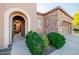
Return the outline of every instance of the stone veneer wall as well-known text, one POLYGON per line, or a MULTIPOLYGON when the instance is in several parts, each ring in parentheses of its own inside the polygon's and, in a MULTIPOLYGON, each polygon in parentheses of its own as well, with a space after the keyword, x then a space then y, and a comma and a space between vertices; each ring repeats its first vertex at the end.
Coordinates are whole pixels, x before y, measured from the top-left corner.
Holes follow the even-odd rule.
POLYGON ((46 15, 44 15, 44 27, 45 33, 54 32, 58 32, 58 20, 57 16, 58 18, 58 14, 57 10, 54 11, 46 15))
POLYGON ((70 27, 71 33, 72 35, 73 28, 72 30, 73 27, 72 22, 72 18, 71 18, 59 9, 58 12, 58 33, 59 31, 62 35, 63 34, 62 31, 62 22, 65 21, 71 24, 71 29, 70 27))
MULTIPOLYGON (((63 34, 63 30, 61 29, 63 29, 62 24, 63 21, 65 21, 69 23, 71 27, 70 29, 71 31, 71 35, 73 31, 72 27, 73 28, 72 22, 72 18, 65 14, 62 10, 58 9, 56 10, 55 10, 47 14, 41 16, 40 18, 43 22, 44 19, 44 27, 43 28, 45 33, 54 32, 58 32, 62 34, 63 34)), ((39 14, 39 16, 40 16, 40 15, 39 14)))

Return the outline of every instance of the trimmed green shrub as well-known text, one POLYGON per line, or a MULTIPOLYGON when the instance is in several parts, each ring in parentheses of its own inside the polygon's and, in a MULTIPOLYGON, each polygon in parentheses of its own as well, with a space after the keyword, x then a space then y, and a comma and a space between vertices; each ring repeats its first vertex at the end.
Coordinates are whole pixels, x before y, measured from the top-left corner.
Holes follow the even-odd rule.
POLYGON ((40 36, 43 41, 44 50, 45 49, 47 49, 49 45, 49 41, 46 35, 44 34, 43 34, 40 36))
POLYGON ((57 49, 61 48, 65 43, 65 37, 62 35, 56 32, 52 32, 48 33, 47 37, 48 35, 48 40, 49 40, 51 45, 57 49))
POLYGON ((73 31, 79 31, 79 29, 75 28, 74 27, 73 31))
POLYGON ((42 45, 43 42, 38 33, 30 31, 30 33, 29 31, 27 35, 26 36, 26 43, 29 49, 33 55, 41 55, 43 51, 43 43, 42 45))

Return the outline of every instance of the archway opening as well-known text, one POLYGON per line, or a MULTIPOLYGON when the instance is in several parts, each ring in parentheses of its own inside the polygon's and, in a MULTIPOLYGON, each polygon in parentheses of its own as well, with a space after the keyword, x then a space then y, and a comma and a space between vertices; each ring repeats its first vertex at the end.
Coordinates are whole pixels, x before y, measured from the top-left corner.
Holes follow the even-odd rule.
POLYGON ((25 35, 25 21, 23 17, 21 16, 15 16, 11 19, 13 20, 12 25, 12 38, 15 36, 24 37, 25 35))
POLYGON ((31 19, 29 15, 25 10, 18 8, 11 8, 7 10, 4 15, 4 48, 7 48, 11 43, 12 45, 13 34, 12 36, 13 32, 12 31, 13 27, 12 29, 13 23, 13 17, 16 16, 22 16, 20 17, 24 18, 25 24, 25 28, 24 26, 25 30, 25 34, 26 33, 31 30, 31 19))

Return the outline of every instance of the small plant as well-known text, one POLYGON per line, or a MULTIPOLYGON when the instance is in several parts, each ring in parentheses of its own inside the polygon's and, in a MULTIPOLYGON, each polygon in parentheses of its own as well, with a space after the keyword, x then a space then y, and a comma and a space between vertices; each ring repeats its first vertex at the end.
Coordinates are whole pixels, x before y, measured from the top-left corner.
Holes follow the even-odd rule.
POLYGON ((49 41, 46 35, 44 34, 43 34, 40 36, 43 41, 44 49, 47 49, 49 45, 49 41))
POLYGON ((62 35, 56 32, 49 32, 51 33, 47 33, 49 34, 47 35, 51 45, 57 49, 61 48, 65 43, 65 37, 62 35))

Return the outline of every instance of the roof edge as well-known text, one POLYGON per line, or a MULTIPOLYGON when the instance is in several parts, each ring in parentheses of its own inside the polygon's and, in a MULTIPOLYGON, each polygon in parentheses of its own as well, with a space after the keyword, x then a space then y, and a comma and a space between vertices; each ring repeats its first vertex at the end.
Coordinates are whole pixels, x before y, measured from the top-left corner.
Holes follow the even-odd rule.
POLYGON ((37 12, 38 15, 40 15, 44 16, 56 10, 61 10, 63 12, 72 19, 73 19, 73 17, 65 11, 62 7, 58 6, 50 10, 45 13, 37 12))
POLYGON ((45 14, 37 11, 37 15, 42 15, 43 16, 45 14))

